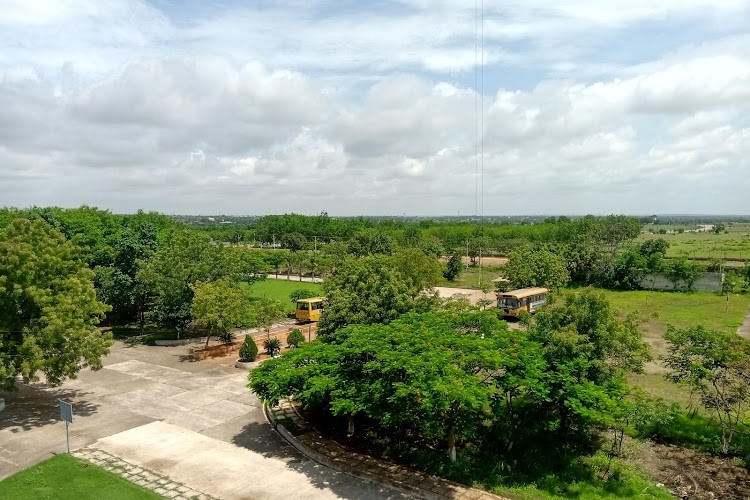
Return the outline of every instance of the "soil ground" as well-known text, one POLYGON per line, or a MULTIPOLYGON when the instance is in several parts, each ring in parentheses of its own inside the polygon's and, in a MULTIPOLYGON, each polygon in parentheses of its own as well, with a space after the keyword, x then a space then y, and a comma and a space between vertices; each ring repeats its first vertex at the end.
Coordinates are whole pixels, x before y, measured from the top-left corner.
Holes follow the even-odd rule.
POLYGON ((750 473, 742 464, 703 452, 675 446, 647 442, 639 445, 631 460, 644 467, 654 482, 663 484, 673 494, 678 498, 695 500, 724 499, 750 499, 750 473))

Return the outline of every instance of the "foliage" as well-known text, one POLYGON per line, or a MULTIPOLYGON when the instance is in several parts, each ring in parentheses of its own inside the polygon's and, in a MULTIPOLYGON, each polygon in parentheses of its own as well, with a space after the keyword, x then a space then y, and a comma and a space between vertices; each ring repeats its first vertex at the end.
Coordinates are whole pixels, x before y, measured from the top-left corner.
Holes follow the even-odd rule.
POLYGON ((234 283, 225 278, 214 282, 196 283, 191 286, 194 295, 191 307, 191 314, 195 324, 210 331, 205 345, 208 345, 211 333, 217 333, 221 340, 228 344, 232 343, 233 337, 230 330, 242 326, 248 310, 249 304, 244 292, 234 283))
POLYGON ((290 294, 294 291, 300 289, 305 289, 314 296, 319 296, 323 294, 322 285, 317 283, 297 282, 289 280, 278 279, 269 279, 264 281, 254 283, 250 286, 242 285, 250 300, 267 299, 276 301, 280 304, 285 312, 293 312, 297 304, 290 300, 290 294))
POLYGON ((742 424, 741 420, 750 408, 750 343, 736 335, 710 331, 701 326, 680 330, 671 327, 665 335, 668 345, 668 354, 665 359, 665 365, 672 371, 667 375, 670 380, 687 386, 698 396, 702 405, 717 421, 721 428, 721 452, 727 453, 734 437, 742 424))
POLYGON ((421 293, 430 289, 440 282, 442 266, 436 258, 425 254, 424 252, 416 248, 406 248, 398 251, 393 255, 392 260, 394 268, 401 276, 411 291, 413 300, 421 293))
POLYGON ((655 254, 659 254, 663 257, 666 256, 667 251, 670 245, 668 241, 662 238, 655 239, 650 239, 645 241, 640 245, 639 250, 640 255, 645 257, 649 257, 655 254))
POLYGON ((101 368, 101 357, 108 353, 112 342, 111 336, 97 331, 96 326, 109 308, 97 300, 93 284, 94 273, 82 263, 79 250, 58 231, 42 220, 16 219, 0 232, 0 335, 0 388, 14 389, 17 375, 25 382, 31 381, 39 370, 44 374, 48 383, 56 386, 69 377, 73 378, 80 369, 88 367, 95 370, 101 368))
POLYGON ((308 298, 315 297, 315 293, 307 288, 298 288, 289 294, 289 298, 291 302, 295 304, 298 300, 308 298))
POLYGON ((286 248, 293 252, 297 252, 302 249, 303 249, 307 241, 304 235, 298 232, 289 233, 283 234, 280 240, 281 244, 286 248))
POLYGON ((256 343, 251 335, 247 335, 244 339, 239 351, 239 360, 242 362, 250 362, 254 361, 257 357, 258 353, 258 348, 256 343))
POLYGON ((453 254, 448 261, 446 267, 443 272, 444 278, 449 281, 454 281, 460 274, 463 269, 463 265, 461 257, 459 254, 453 254))
POLYGON ((689 261, 684 257, 672 260, 669 265, 665 266, 664 271, 665 275, 673 284, 675 290, 677 290, 681 282, 685 284, 688 291, 691 291, 695 282, 703 273, 703 271, 699 265, 689 261))
POLYGON ((407 283, 395 268, 392 261, 388 256, 375 255, 356 259, 350 258, 345 260, 335 274, 322 283, 328 302, 325 313, 318 324, 318 333, 323 336, 333 335, 338 330, 350 324, 362 324, 385 323, 392 321, 402 314, 415 309, 422 302, 413 299, 419 294, 419 290, 407 283))
POLYGON ((265 329, 269 338, 270 338, 270 328, 275 322, 284 316, 284 310, 281 304, 274 300, 263 298, 252 302, 250 308, 250 315, 253 317, 255 324, 265 329))
POLYGON ((158 250, 142 267, 138 273, 138 280, 144 283, 145 288, 153 299, 151 314, 153 320, 160 325, 185 329, 192 318, 190 310, 193 296, 191 285, 195 283, 216 281, 222 278, 238 278, 239 271, 236 266, 236 260, 231 258, 223 246, 212 244, 208 235, 180 229, 166 231, 160 235, 158 250))
POLYGON ((268 355, 272 355, 276 352, 281 351, 281 343, 279 339, 275 338, 269 338, 264 341, 263 345, 265 350, 268 355))
POLYGON ((303 334, 300 329, 294 327, 289 333, 286 340, 287 344, 292 347, 298 347, 305 342, 305 338, 303 334))
POLYGON ((391 237, 383 232, 369 229, 357 232, 349 243, 348 252, 354 256, 361 257, 368 255, 375 255, 380 254, 389 255, 393 253, 394 245, 391 237))
POLYGON ((552 289, 559 289, 569 282, 569 275, 564 258, 544 249, 535 250, 529 247, 523 247, 512 252, 506 267, 506 275, 512 284, 514 288, 539 287, 544 287, 552 289))
POLYGON ((612 414, 616 412, 628 390, 624 378, 626 374, 641 371, 644 363, 651 359, 648 346, 643 342, 637 324, 631 319, 620 321, 602 294, 587 291, 580 294, 566 294, 558 298, 551 296, 548 305, 537 313, 535 322, 529 333, 529 338, 541 344, 547 365, 546 382, 548 389, 548 399, 543 417, 548 428, 557 430, 562 441, 570 441, 572 435, 582 436, 592 428, 612 426, 612 414))
POLYGON ((74 500, 101 498, 102 492, 106 492, 106 499, 111 500, 157 500, 163 497, 117 475, 82 461, 68 454, 58 454, 29 468, 0 481, 0 498, 19 500, 37 500, 41 499, 74 500))

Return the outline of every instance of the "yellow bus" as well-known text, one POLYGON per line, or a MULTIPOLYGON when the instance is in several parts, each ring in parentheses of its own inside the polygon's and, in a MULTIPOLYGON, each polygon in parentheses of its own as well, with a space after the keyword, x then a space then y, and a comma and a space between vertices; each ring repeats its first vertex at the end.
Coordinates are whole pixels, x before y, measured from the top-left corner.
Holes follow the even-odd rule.
POLYGON ((497 292, 497 306, 500 312, 503 317, 513 317, 518 318, 521 311, 526 311, 531 314, 535 313, 537 308, 545 304, 549 289, 537 287, 533 287, 504 292, 497 292))
POLYGON ((319 321, 321 313, 323 312, 326 300, 325 297, 313 297, 311 298, 299 299, 296 304, 296 311, 295 315, 298 322, 315 322, 319 321))

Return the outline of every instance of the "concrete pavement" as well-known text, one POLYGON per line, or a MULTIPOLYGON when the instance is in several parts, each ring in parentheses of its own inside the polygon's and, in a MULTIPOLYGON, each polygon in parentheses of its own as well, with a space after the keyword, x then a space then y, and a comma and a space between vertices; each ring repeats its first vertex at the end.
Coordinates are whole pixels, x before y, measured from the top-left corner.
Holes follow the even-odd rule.
POLYGON ((260 400, 246 388, 248 372, 234 368, 235 356, 191 362, 190 346, 168 347, 126 346, 118 342, 104 361, 105 368, 97 372, 85 371, 59 388, 48 388, 41 384, 22 386, 18 393, 3 394, 8 407, 0 414, 0 479, 65 450, 65 425, 59 421, 58 400, 72 401, 75 417, 71 429, 71 448, 101 449, 131 463, 138 464, 176 480, 195 490, 228 500, 250 498, 280 499, 293 498, 325 499, 342 498, 407 498, 403 494, 326 468, 302 456, 278 436, 266 422, 260 400))

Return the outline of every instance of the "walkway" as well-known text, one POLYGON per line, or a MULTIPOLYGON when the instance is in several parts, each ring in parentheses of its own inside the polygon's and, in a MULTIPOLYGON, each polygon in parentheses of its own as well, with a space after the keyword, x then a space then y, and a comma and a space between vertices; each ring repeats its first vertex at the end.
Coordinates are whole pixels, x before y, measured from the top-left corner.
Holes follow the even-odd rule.
POLYGON ((173 481, 191 490, 226 500, 251 498, 270 499, 302 498, 311 499, 403 499, 408 495, 324 467, 300 454, 279 437, 268 424, 259 400, 247 387, 247 372, 233 367, 235 356, 196 362, 190 360, 190 346, 168 347, 126 346, 118 342, 104 361, 104 368, 97 372, 85 371, 59 388, 49 388, 41 384, 23 385, 17 393, 5 394, 7 407, 0 416, 0 479, 65 450, 65 426, 59 419, 58 400, 72 401, 75 419, 70 428, 71 448, 93 453, 101 451, 122 461, 173 481))
POLYGON ((337 442, 323 437, 303 419, 299 412, 299 403, 283 399, 276 407, 270 408, 267 414, 280 434, 305 455, 336 470, 343 471, 356 476, 391 485, 397 488, 411 492, 420 498, 435 500, 459 499, 464 500, 508 500, 503 497, 498 496, 483 490, 472 488, 410 469, 393 463, 381 460, 349 450, 337 442))

